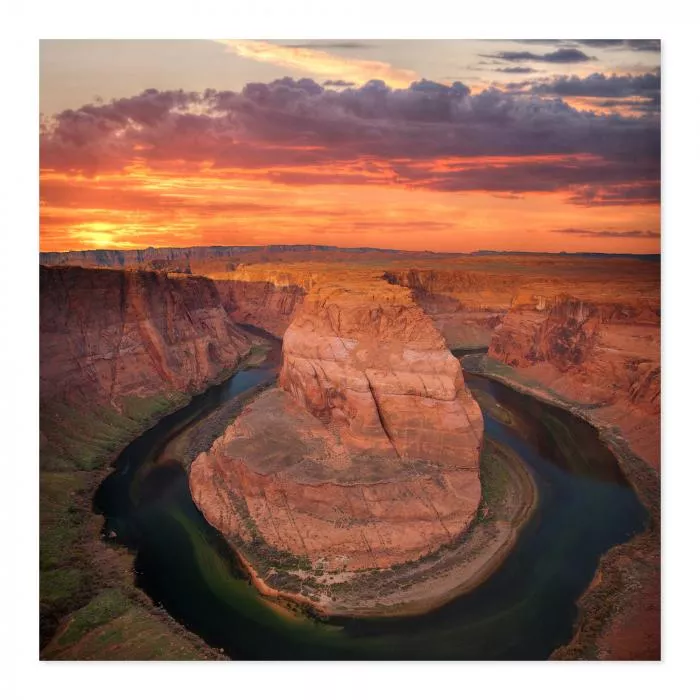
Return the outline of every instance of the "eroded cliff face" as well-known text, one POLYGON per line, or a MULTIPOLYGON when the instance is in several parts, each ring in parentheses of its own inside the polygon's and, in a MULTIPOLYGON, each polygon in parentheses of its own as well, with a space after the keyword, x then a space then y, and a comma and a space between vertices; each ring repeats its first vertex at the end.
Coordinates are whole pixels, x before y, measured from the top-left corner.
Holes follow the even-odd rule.
POLYGON ((103 399, 117 407, 126 395, 146 396, 168 389, 186 392, 200 391, 224 371, 232 369, 250 346, 249 340, 228 317, 214 283, 208 279, 187 277, 176 278, 154 273, 58 268, 41 268, 41 399, 58 397, 103 399))
POLYGON ((443 464, 475 465, 481 438, 481 413, 465 388, 460 365, 448 351, 443 339, 428 319, 403 290, 379 287, 374 297, 341 289, 325 289, 310 293, 303 308, 285 334, 280 385, 305 409, 340 432, 343 441, 357 450, 365 450, 406 459, 421 459, 443 464))
POLYGON ((489 356, 516 369, 520 376, 594 411, 597 418, 619 429, 634 451, 657 469, 660 461, 660 291, 658 263, 627 258, 613 259, 513 255, 475 258, 459 261, 448 261, 436 268, 391 269, 385 276, 390 283, 406 287, 444 335, 452 348, 487 346, 489 356))
POLYGON ((406 270, 395 269, 385 272, 385 279, 392 284, 402 286, 410 289, 417 304, 428 314, 451 348, 483 348, 489 346, 494 331, 510 308, 513 297, 517 291, 519 279, 511 274, 502 274, 477 270, 449 269, 428 269, 415 268, 406 270))
POLYGON ((633 449, 658 470, 660 459, 660 309, 653 299, 607 301, 582 299, 564 294, 533 294, 528 291, 519 295, 503 323, 496 331, 489 350, 489 355, 515 368, 525 377, 533 379, 561 396, 591 409, 604 421, 619 428, 633 449))
POLYGON ((190 484, 195 501, 211 523, 238 544, 271 586, 279 575, 279 562, 291 555, 312 571, 301 576, 310 592, 361 569, 387 567, 420 558, 451 541, 471 523, 481 497, 478 463, 484 427, 479 407, 465 388, 459 363, 448 351, 442 338, 406 290, 368 279, 356 288, 321 284, 311 289, 284 336, 280 387, 263 393, 191 467, 190 484))
POLYGON ((108 422, 139 407, 139 414, 147 413, 151 399, 196 393, 233 369, 250 346, 250 340, 232 321, 223 306, 214 282, 205 278, 185 277, 174 278, 164 274, 142 272, 53 267, 40 267, 40 392, 44 446, 48 454, 53 440, 89 441, 98 437, 91 435, 90 419, 99 413, 108 422), (60 433, 78 431, 85 434, 69 436, 60 433))
POLYGON ((215 283, 224 307, 231 318, 238 323, 257 326, 280 338, 283 336, 304 296, 304 289, 297 285, 276 285, 272 281, 260 280, 246 280, 238 279, 224 280, 216 279, 215 283))

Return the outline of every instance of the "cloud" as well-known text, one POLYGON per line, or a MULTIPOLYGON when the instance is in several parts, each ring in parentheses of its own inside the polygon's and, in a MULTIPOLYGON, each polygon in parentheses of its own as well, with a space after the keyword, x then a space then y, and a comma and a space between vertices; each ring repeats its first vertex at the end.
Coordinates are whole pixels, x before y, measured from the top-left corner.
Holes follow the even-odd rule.
POLYGON ((659 112, 661 104, 661 83, 660 70, 639 75, 625 75, 594 73, 584 77, 574 76, 556 76, 552 78, 507 83, 503 87, 512 94, 552 96, 564 98, 584 98, 592 108, 616 109, 621 108, 629 112, 646 113, 659 112))
POLYGON ((284 45, 291 48, 329 49, 341 49, 352 50, 373 48, 374 45, 370 43, 362 41, 322 41, 310 41, 301 43, 289 44, 284 45))
POLYGON ((418 79, 418 75, 414 71, 398 68, 384 62, 355 59, 344 57, 313 48, 307 48, 301 45, 296 46, 280 45, 265 41, 231 40, 216 40, 226 46, 228 50, 242 57, 304 72, 331 79, 340 79, 361 83, 374 79, 380 79, 392 86, 403 87, 418 79))
POLYGON ((89 175, 124 171, 136 165, 153 169, 176 169, 185 176, 204 167, 212 171, 231 169, 256 177, 297 184, 358 184, 390 182, 412 187, 444 191, 533 192, 567 192, 573 202, 585 207, 659 202, 660 136, 658 115, 652 113, 633 118, 577 110, 560 99, 538 94, 511 94, 492 88, 475 95, 460 81, 448 86, 423 79, 406 88, 394 89, 378 79, 341 90, 327 89, 312 80, 286 78, 268 83, 249 83, 240 92, 208 90, 203 93, 149 90, 132 97, 62 112, 45 122, 41 136, 41 167, 56 172, 89 175))
POLYGON ((595 48, 627 48, 635 51, 650 52, 659 52, 661 48, 660 40, 656 39, 623 40, 617 39, 593 39, 591 40, 576 40, 578 44, 595 48))
POLYGON ((630 230, 624 231, 596 230, 580 228, 563 228, 559 229, 552 229, 552 232, 571 235, 587 237, 615 239, 619 238, 636 239, 642 239, 649 238, 654 239, 660 237, 660 232, 648 230, 630 230))
POLYGON ((593 73, 583 78, 576 76, 560 76, 531 84, 533 93, 563 96, 612 97, 622 97, 635 96, 652 97, 660 94, 661 82, 660 73, 650 73, 640 75, 620 75, 614 74, 607 76, 601 73, 593 73))
POLYGON ((492 54, 484 55, 482 57, 514 62, 523 61, 531 61, 560 64, 567 64, 585 62, 595 59, 580 50, 575 48, 560 48, 552 52, 541 54, 536 54, 529 51, 503 51, 492 54))
POLYGON ((627 49, 635 51, 648 52, 659 52, 661 49, 661 42, 657 39, 637 39, 633 40, 619 39, 584 39, 568 40, 554 39, 528 40, 512 40, 517 43, 524 44, 562 46, 571 48, 577 45, 603 49, 627 49))
POLYGON ((495 71, 500 72, 511 74, 529 74, 539 72, 531 67, 521 66, 510 66, 512 67, 498 68, 494 69, 495 71))
POLYGON ((341 80, 325 80, 323 83, 324 86, 335 87, 351 87, 357 84, 351 81, 341 80))
POLYGON ((599 184, 588 184, 577 188, 571 198, 571 202, 584 206, 616 206, 642 204, 660 201, 660 182, 649 179, 645 181, 619 184, 609 183, 606 187, 599 184))

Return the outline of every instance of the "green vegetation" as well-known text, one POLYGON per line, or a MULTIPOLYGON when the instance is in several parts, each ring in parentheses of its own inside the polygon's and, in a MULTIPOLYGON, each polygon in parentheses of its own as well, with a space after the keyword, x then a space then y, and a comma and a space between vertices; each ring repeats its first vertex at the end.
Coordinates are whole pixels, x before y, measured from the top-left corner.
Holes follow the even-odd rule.
POLYGON ((70 660, 197 660, 222 658, 199 641, 177 632, 165 616, 134 604, 117 591, 105 591, 84 607, 74 613, 68 621, 64 629, 48 647, 48 658, 70 660))
POLYGON ((497 520, 510 522, 513 527, 518 527, 526 518, 535 499, 534 487, 526 468, 518 456, 510 449, 486 436, 481 454, 480 471, 482 498, 477 515, 473 522, 451 541, 433 552, 417 560, 395 564, 387 569, 369 569, 349 581, 334 583, 327 587, 332 593, 352 591, 358 592, 371 591, 376 595, 398 589, 406 589, 418 582, 427 580, 439 570, 448 554, 465 547, 460 556, 473 557, 480 549, 479 538, 476 533, 480 529, 482 534, 487 531, 489 521, 497 520))
POLYGON ((187 396, 177 391, 168 394, 145 398, 133 396, 124 397, 122 413, 113 408, 92 404, 88 406, 69 404, 57 401, 40 406, 40 424, 41 436, 40 469, 44 471, 88 471, 102 468, 107 460, 132 437, 136 435, 152 423, 154 419, 171 411, 186 401, 187 396))
POLYGON ((85 606, 74 613, 69 623, 57 640, 58 644, 64 646, 75 643, 88 632, 125 613, 131 606, 129 599, 118 589, 107 589, 96 596, 85 606))
POLYGON ((482 491, 482 505, 480 512, 487 508, 490 516, 494 516, 506 505, 508 493, 512 490, 512 465, 513 459, 518 459, 516 455, 508 454, 508 450, 486 436, 484 443, 481 459, 480 472, 482 491))
MULTIPOLYGON (((94 491, 107 474, 112 460, 126 444, 161 416, 173 410, 187 399, 184 394, 173 392, 165 395, 146 398, 130 397, 124 400, 123 413, 95 404, 85 407, 56 402, 40 407, 41 437, 40 468, 40 640, 43 658, 96 658, 90 645, 84 646, 79 640, 87 635, 99 646, 104 640, 90 633, 114 618, 127 612, 147 630, 150 613, 144 608, 150 601, 136 602, 128 600, 134 593, 131 555, 105 544, 100 537, 102 519, 92 513, 92 498, 94 491), (60 644, 53 638, 60 629, 60 644), (77 645, 74 656, 69 650, 73 644, 77 645)), ((138 653, 146 654, 143 658, 154 658, 146 648, 132 649, 131 635, 127 634, 122 658, 139 658, 138 653)), ((165 626, 158 634, 173 637, 172 644, 180 643, 178 636, 185 633, 165 626)), ((111 631, 118 636, 127 628, 116 622, 111 631)), ((210 657, 209 652, 191 653, 186 658, 210 657)))

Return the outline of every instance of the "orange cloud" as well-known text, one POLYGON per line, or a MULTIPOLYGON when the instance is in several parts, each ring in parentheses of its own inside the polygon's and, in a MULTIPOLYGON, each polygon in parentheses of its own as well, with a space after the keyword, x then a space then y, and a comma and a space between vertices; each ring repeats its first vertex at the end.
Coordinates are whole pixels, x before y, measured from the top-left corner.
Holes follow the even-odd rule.
POLYGON ((285 46, 263 41, 237 40, 216 40, 241 57, 310 73, 327 79, 341 79, 357 83, 364 83, 373 79, 378 79, 393 87, 405 87, 419 79, 419 75, 411 70, 397 68, 385 62, 347 58, 324 51, 315 49, 285 46))

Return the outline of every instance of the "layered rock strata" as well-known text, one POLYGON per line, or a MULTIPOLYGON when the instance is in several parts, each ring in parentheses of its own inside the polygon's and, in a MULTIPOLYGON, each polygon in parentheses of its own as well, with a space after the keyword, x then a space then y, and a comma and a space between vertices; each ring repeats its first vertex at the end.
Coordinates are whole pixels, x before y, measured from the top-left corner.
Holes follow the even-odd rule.
POLYGON ((94 468, 154 415, 169 410, 192 394, 198 393, 233 370, 251 345, 250 338, 237 327, 223 306, 214 282, 205 278, 169 276, 161 273, 54 267, 40 267, 40 416, 42 469, 94 468))
POLYGON ((528 292, 520 294, 492 339, 489 355, 515 368, 521 376, 535 381, 563 397, 594 412, 597 419, 620 430, 632 448, 647 462, 658 469, 660 464, 660 311, 657 300, 640 298, 633 301, 577 298, 564 293, 550 296, 528 292))
POLYGON ((190 484, 195 501, 211 523, 236 543, 271 585, 291 559, 302 590, 311 591, 363 569, 381 569, 420 558, 450 542, 472 522, 481 497, 478 464, 483 432, 481 411, 465 387, 459 365, 425 314, 411 301, 408 291, 377 282, 366 290, 321 286, 311 290, 284 336, 280 387, 264 392, 191 467, 190 484))
POLYGON ((40 276, 41 291, 40 370, 42 400, 62 397, 67 400, 84 399, 103 401, 119 407, 124 397, 130 395, 147 396, 168 390, 193 393, 203 389, 224 371, 233 369, 250 345, 249 339, 232 321, 223 306, 215 283, 209 279, 192 277, 173 278, 164 274, 142 272, 41 267, 40 276))
POLYGON ((295 312, 302 302, 305 293, 302 287, 292 284, 277 285, 268 280, 216 279, 215 283, 224 307, 234 322, 257 326, 280 338, 291 322, 295 312))
POLYGON ((512 274, 481 270, 461 269, 456 266, 442 269, 425 269, 417 268, 389 270, 385 274, 385 279, 392 284, 400 285, 411 289, 415 300, 430 317, 451 348, 459 349, 484 348, 489 346, 495 328, 499 326, 510 307, 519 285, 519 279, 512 274))
POLYGON ((437 268, 392 269, 384 275, 389 282, 409 288, 415 299, 444 334, 452 348, 487 347, 489 356, 514 368, 523 379, 534 382, 581 407, 595 411, 596 419, 619 430, 635 452, 653 466, 660 467, 660 290, 658 262, 628 258, 591 258, 571 256, 511 256, 477 257, 467 261, 446 261, 437 268))

